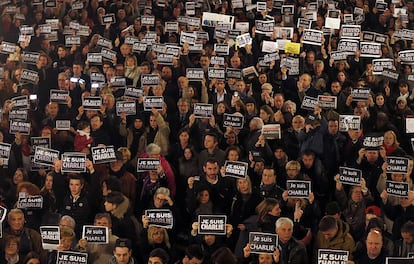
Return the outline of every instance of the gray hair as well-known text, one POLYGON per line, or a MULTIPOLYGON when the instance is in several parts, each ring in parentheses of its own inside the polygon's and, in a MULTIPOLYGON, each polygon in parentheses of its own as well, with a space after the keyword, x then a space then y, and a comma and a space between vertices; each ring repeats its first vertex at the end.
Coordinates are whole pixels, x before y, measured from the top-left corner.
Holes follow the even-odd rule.
POLYGON ((150 155, 156 152, 160 153, 161 152, 161 148, 156 144, 154 143, 150 143, 152 144, 147 145, 146 149, 146 153, 149 155, 150 155))
POLYGON ((296 103, 290 100, 287 100, 284 104, 282 108, 283 108, 284 111, 286 111, 287 106, 290 105, 291 105, 292 111, 293 109, 293 114, 295 114, 297 109, 296 103))
POLYGON ((294 225, 292 220, 290 218, 284 217, 279 218, 276 222, 276 229, 280 228, 282 225, 287 224, 288 224, 293 228, 294 225))
POLYGON ((158 195, 159 194, 163 194, 167 196, 170 196, 170 190, 168 188, 164 187, 159 187, 154 194, 154 196, 158 195))
POLYGON ((256 127, 256 129, 262 129, 264 125, 264 124, 262 119, 258 117, 254 117, 250 122, 252 123, 253 122, 256 127))
POLYGON ((8 214, 8 221, 12 220, 11 219, 11 215, 14 214, 20 214, 24 217, 22 218, 26 217, 24 216, 24 212, 20 209, 16 208, 12 209, 11 209, 8 214))
POLYGON ((70 227, 74 230, 76 226, 76 222, 75 219, 68 215, 64 215, 60 218, 59 225, 61 221, 64 220, 68 221, 70 226, 68 227, 70 227))

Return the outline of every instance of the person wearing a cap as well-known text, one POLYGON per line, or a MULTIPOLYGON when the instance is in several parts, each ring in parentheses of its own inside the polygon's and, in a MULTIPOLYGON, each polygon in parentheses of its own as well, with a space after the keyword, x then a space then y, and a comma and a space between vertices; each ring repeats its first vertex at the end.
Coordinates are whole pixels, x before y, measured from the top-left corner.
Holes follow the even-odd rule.
POLYGON ((137 263, 137 262, 132 255, 132 245, 130 240, 128 239, 121 238, 116 240, 115 247, 113 251, 113 255, 108 264, 133 264, 137 263))

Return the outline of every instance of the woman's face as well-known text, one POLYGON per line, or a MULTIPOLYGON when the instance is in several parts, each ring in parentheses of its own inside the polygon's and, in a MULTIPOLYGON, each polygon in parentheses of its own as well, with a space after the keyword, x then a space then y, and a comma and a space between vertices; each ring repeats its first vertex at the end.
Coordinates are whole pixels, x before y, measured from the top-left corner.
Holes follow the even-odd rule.
POLYGON ((339 81, 342 82, 344 82, 346 79, 346 77, 344 73, 343 72, 339 72, 337 76, 339 81))
POLYGON ((259 257, 259 264, 272 264, 273 262, 272 255, 270 254, 260 254, 259 257))
POLYGON ((192 154, 191 150, 187 148, 187 149, 184 150, 184 157, 186 160, 190 160, 192 158, 192 154))
POLYGON ((130 58, 129 57, 126 61, 126 65, 127 67, 131 66, 135 66, 135 62, 134 59, 130 58))
POLYGON ((61 250, 66 251, 71 249, 72 241, 73 243, 73 238, 71 237, 62 237, 60 242, 61 246, 61 250))
POLYGON ((300 118, 295 118, 294 120, 293 118, 292 125, 292 126, 295 131, 299 131, 300 129, 304 128, 304 120, 300 118))
POLYGON ((16 170, 16 172, 14 174, 13 179, 13 183, 17 185, 19 183, 24 181, 24 179, 23 172, 20 170, 16 170))
POLYGON ((224 114, 226 109, 224 104, 220 103, 217 107, 217 114, 222 115, 220 114, 224 114))
POLYGON ((47 175, 45 181, 45 186, 46 190, 47 190, 51 191, 53 188, 53 176, 49 175, 47 175))
POLYGON ((230 150, 228 154, 228 157, 227 157, 229 161, 238 161, 239 159, 239 153, 235 150, 230 150))
POLYGON ((376 103, 378 106, 382 106, 384 105, 384 101, 385 101, 383 96, 381 95, 380 95, 376 97, 376 103))
POLYGON ((164 240, 164 232, 161 230, 163 229, 160 229, 156 230, 153 234, 153 238, 152 236, 154 243, 158 244, 161 244, 164 240))
POLYGON ((245 194, 247 194, 249 191, 249 184, 247 180, 245 179, 238 179, 237 181, 237 185, 240 192, 240 193, 245 194))
POLYGON ((7 255, 11 255, 12 256, 17 254, 18 252, 18 243, 15 241, 10 241, 6 244, 5 248, 5 252, 7 255))
POLYGON ((389 147, 393 145, 394 143, 394 138, 392 134, 390 133, 386 133, 384 136, 384 142, 385 146, 389 147))
POLYGON ((285 153, 284 153, 283 149, 276 149, 274 153, 275 158, 279 160, 283 158, 285 153))
POLYGON ((268 114, 267 113, 267 112, 261 109, 260 112, 260 113, 259 117, 265 122, 269 121, 269 119, 270 115, 268 114))
POLYGON ((182 132, 179 136, 180 143, 188 143, 189 141, 189 134, 186 132, 182 132))
POLYGON ((286 172, 287 172, 287 173, 288 178, 292 178, 291 179, 295 178, 298 174, 299 171, 295 168, 288 168, 286 172))
POLYGON ((405 175, 400 173, 392 173, 391 176, 392 181, 401 182, 404 180, 405 175))
POLYGON ((271 211, 270 210, 268 214, 274 216, 280 216, 281 210, 279 204, 278 204, 274 206, 271 211))
POLYGON ((209 192, 205 190, 203 191, 201 191, 199 195, 199 201, 201 204, 205 204, 209 202, 209 197, 210 199, 209 192))

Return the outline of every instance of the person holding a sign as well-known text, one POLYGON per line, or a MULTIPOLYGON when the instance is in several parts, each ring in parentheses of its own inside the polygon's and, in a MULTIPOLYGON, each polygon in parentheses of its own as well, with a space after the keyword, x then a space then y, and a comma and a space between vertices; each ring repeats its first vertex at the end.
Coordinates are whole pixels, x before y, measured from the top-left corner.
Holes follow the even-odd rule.
POLYGON ((353 238, 349 232, 349 226, 341 220, 337 219, 333 216, 325 216, 320 220, 319 225, 319 230, 317 234, 314 246, 314 259, 316 260, 318 256, 318 249, 344 250, 349 252, 349 259, 352 260, 353 253, 355 248, 355 242, 353 238))
MULTIPOLYGON (((60 227, 60 243, 57 248, 58 251, 74 251, 72 247, 76 238, 74 230, 69 227, 60 227)), ((54 250, 48 254, 47 263, 57 263, 57 251, 54 250)))

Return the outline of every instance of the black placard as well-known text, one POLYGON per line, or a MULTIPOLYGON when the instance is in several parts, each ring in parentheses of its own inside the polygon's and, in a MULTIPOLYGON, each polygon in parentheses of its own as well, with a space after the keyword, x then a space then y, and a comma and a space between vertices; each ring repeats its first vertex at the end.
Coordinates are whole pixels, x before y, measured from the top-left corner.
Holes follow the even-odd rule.
POLYGON ((223 127, 233 126, 231 127, 241 129, 244 127, 244 116, 242 116, 234 114, 228 114, 226 113, 224 114, 223 127))
POLYGON ((141 77, 141 82, 142 86, 145 86, 150 85, 148 86, 158 85, 159 83, 159 75, 153 74, 142 74, 141 77))
POLYGON ((48 166, 52 166, 54 165, 54 161, 55 159, 59 159, 59 151, 57 150, 46 148, 40 147, 36 147, 34 155, 34 162, 40 164, 48 166))
POLYGON ((213 114, 213 105, 211 104, 196 103, 194 106, 194 108, 193 112, 196 118, 210 118, 213 114))
POLYGON ((62 166, 61 170, 62 172, 66 172, 81 173, 86 172, 86 154, 82 153, 63 153, 61 158, 62 162, 62 166))
POLYGON ((118 116, 122 115, 120 114, 122 113, 126 113, 126 115, 135 115, 136 113, 136 102, 134 101, 117 101, 116 104, 116 111, 118 116))
POLYGON ((88 254, 86 253, 75 252, 69 251, 58 251, 57 256, 57 263, 55 264, 87 264, 88 262, 88 254))
POLYGON ((199 227, 198 228, 198 234, 205 235, 209 234, 218 235, 225 235, 226 233, 226 224, 227 216, 225 215, 199 215, 198 218, 199 227))
POLYGON ((359 186, 360 184, 361 179, 362 175, 362 171, 361 170, 347 167, 339 167, 340 177, 340 179, 341 183, 351 185, 355 185, 359 186))
POLYGON ((305 29, 304 31, 302 43, 312 45, 320 46, 322 45, 323 33, 322 31, 310 29, 305 29))
POLYGON ((348 130, 350 129, 355 130, 359 130, 361 126, 361 118, 360 116, 348 115, 340 115, 339 118, 339 131, 344 132, 350 131, 348 130))
POLYGON ((340 264, 347 263, 349 256, 349 252, 347 251, 339 250, 323 249, 319 249, 318 252, 318 264, 340 264))
POLYGON ((211 79, 216 79, 225 80, 225 73, 226 73, 224 68, 215 68, 209 67, 208 70, 208 77, 211 81, 211 79))
POLYGON ((133 99, 137 99, 141 96, 143 95, 143 90, 140 88, 136 88, 131 86, 127 86, 124 91, 124 97, 133 98, 133 99))
POLYGON ((26 196, 20 196, 20 193, 18 199, 17 204, 17 208, 22 209, 42 209, 43 207, 43 197, 42 195, 26 196))
POLYGON ((82 98, 82 106, 83 106, 85 110, 95 110, 99 111, 102 104, 102 98, 98 96, 88 96, 90 97, 86 97, 82 98))
POLYGON ((390 181, 386 181, 386 191, 388 194, 388 195, 400 197, 408 197, 409 188, 409 184, 406 182, 400 182, 390 181))
POLYGON ((15 134, 18 132, 22 133, 20 134, 28 135, 30 134, 31 124, 30 122, 26 122, 17 120, 10 120, 9 127, 9 133, 11 134, 15 134))
POLYGON ((308 198, 311 191, 311 183, 310 181, 292 180, 287 180, 286 187, 287 185, 288 197, 291 198, 308 198))
POLYGON ((246 177, 248 168, 249 168, 248 163, 245 162, 233 161, 226 160, 224 165, 225 169, 225 173, 224 175, 225 177, 242 178, 244 179, 246 177))
POLYGON ((7 164, 10 156, 11 146, 12 145, 7 143, 1 142, 0 145, 0 160, 3 160, 3 164, 7 164))
POLYGON ((239 80, 243 79, 242 78, 242 74, 240 69, 234 68, 226 68, 226 79, 233 78, 239 80))
POLYGON ((409 163, 409 159, 407 158, 399 157, 387 156, 386 160, 387 160, 388 165, 387 166, 387 173, 401 173, 406 174, 408 171, 409 163))
POLYGON ((383 135, 371 134, 367 135, 366 135, 363 141, 363 144, 364 148, 375 150, 373 149, 380 149, 380 148, 383 144, 384 139, 383 135))
POLYGON ((161 164, 159 159, 149 158, 138 158, 137 165, 137 172, 152 171, 156 171, 161 164))
POLYGON ((280 124, 266 124, 268 125, 264 125, 262 129, 262 135, 267 139, 281 139, 281 129, 280 124))
POLYGON ((83 227, 82 238, 86 239, 88 243, 97 244, 108 244, 109 242, 109 236, 108 227, 98 226, 84 225, 83 227))
POLYGON ((91 149, 93 162, 94 164, 109 163, 115 161, 116 161, 115 149, 114 146, 108 146, 104 147, 92 147, 91 149))
POLYGON ((250 252, 252 253, 259 254, 273 254, 278 245, 278 235, 269 233, 254 232, 250 232, 249 235, 250 252))
POLYGON ((352 88, 351 90, 351 94, 353 101, 367 101, 370 95, 370 89, 368 88, 352 88))
POLYGON ((26 69, 22 69, 21 76, 21 80, 24 81, 34 84, 38 81, 38 72, 26 69))
POLYGON ((202 68, 187 68, 186 71, 186 77, 191 81, 200 81, 205 77, 204 72, 202 68))
POLYGON ((40 233, 42 241, 42 245, 43 249, 48 250, 57 250, 57 248, 60 243, 60 230, 59 226, 41 226, 40 229, 40 233))
POLYGON ((152 108, 154 108, 158 110, 162 110, 163 108, 164 101, 163 96, 146 96, 145 95, 143 104, 144 108, 144 111, 151 111, 152 108))
POLYGON ((147 217, 149 221, 149 225, 150 225, 171 229, 173 228, 174 219, 173 216, 172 211, 168 209, 152 209, 150 210, 145 210, 145 216, 147 217))
POLYGON ((66 99, 68 95, 69 97, 69 91, 53 89, 51 89, 50 92, 50 102, 56 102, 59 104, 67 104, 67 100, 66 99))
POLYGON ((9 120, 16 120, 23 121, 27 121, 28 117, 28 110, 26 109, 11 109, 9 112, 9 120))

